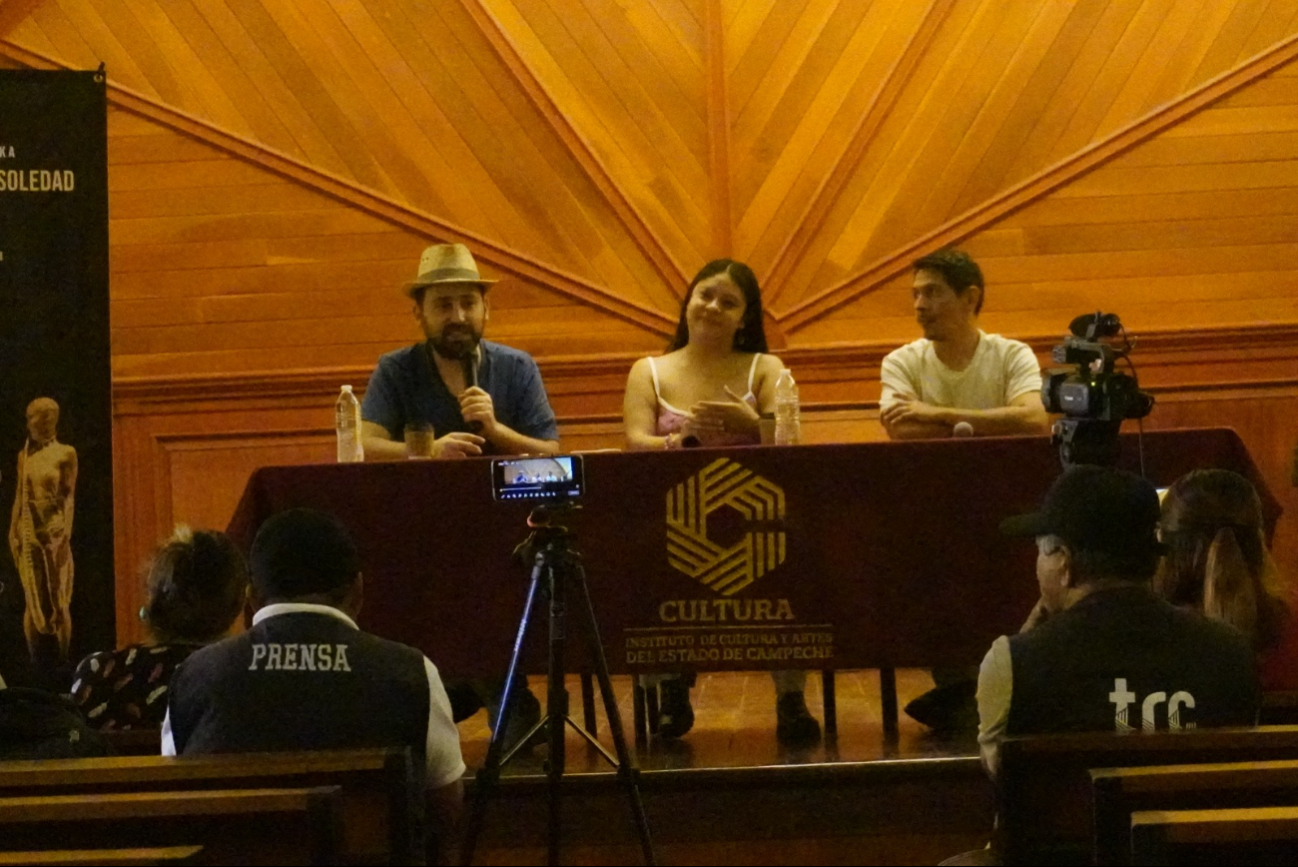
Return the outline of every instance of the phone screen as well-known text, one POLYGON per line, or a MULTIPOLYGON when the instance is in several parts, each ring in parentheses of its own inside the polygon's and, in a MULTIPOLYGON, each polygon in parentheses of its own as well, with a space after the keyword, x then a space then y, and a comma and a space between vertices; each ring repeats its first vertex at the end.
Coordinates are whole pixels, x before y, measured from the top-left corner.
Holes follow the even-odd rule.
POLYGON ((583 463, 580 455, 558 455, 545 457, 525 457, 493 460, 491 464, 493 479, 493 494, 496 500, 529 500, 541 502, 559 502, 579 499, 583 493, 584 485, 583 463))

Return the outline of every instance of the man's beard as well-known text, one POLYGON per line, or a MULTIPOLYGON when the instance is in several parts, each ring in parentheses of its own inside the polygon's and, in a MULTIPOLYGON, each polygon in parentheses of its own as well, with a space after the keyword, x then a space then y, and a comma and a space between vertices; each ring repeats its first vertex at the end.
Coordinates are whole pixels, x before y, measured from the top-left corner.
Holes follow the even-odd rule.
POLYGON ((463 360, 472 356, 476 350, 481 339, 481 333, 476 331, 471 325, 452 324, 445 326, 439 334, 429 338, 432 347, 439 356, 449 360, 463 360))

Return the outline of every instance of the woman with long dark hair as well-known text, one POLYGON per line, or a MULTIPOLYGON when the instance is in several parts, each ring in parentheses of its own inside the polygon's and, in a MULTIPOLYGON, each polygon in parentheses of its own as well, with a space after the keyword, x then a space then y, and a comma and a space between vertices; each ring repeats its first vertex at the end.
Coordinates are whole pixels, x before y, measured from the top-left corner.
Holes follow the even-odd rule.
POLYGON ((1298 690, 1298 633, 1293 618, 1294 588, 1283 583, 1266 546, 1261 502, 1251 482, 1236 473, 1219 469, 1194 470, 1177 480, 1168 490, 1162 505, 1161 535, 1169 550, 1154 578, 1154 590, 1166 600, 1198 610, 1211 618, 1227 622, 1246 634, 1257 652, 1264 690, 1298 690))
MULTIPOLYGON (((631 369, 624 400, 624 430, 629 449, 673 449, 688 445, 735 445, 760 443, 759 418, 774 409, 776 382, 784 365, 767 351, 760 288, 751 268, 728 258, 707 263, 693 279, 685 296, 676 333, 663 356, 639 359, 631 369)), ((820 737, 820 725, 807 709, 804 696, 805 671, 773 671, 777 695, 777 737, 787 743, 814 741, 820 737)), ((678 674, 650 677, 647 682, 657 681, 662 700, 658 732, 667 737, 680 737, 691 728, 694 718, 687 680, 678 674)))

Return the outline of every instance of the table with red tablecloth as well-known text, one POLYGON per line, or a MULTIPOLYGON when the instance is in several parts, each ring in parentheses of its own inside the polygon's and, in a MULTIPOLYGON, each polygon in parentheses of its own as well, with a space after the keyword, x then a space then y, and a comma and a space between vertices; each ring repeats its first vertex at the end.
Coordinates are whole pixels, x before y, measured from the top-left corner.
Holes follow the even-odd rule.
MULTIPOLYGON (((1032 544, 1000 536, 996 527, 1005 516, 1034 509, 1060 470, 1057 455, 1044 436, 782 447, 766 446, 586 454, 583 507, 565 521, 576 533, 610 666, 614 672, 927 667, 976 664, 996 636, 1016 631, 1038 597, 1032 544)), ((488 458, 460 460, 266 467, 253 473, 228 531, 246 549, 264 518, 287 507, 308 506, 338 514, 360 547, 366 586, 362 628, 422 649, 448 677, 498 676, 506 666, 527 589, 528 569, 510 560, 514 546, 527 535, 528 503, 494 501, 488 458)), ((1238 471, 1257 483, 1272 523, 1280 512, 1236 433, 1226 429, 1152 431, 1143 435, 1145 474, 1161 488, 1195 467, 1222 467, 1238 471)), ((1124 466, 1139 469, 1137 437, 1124 434, 1124 466)))

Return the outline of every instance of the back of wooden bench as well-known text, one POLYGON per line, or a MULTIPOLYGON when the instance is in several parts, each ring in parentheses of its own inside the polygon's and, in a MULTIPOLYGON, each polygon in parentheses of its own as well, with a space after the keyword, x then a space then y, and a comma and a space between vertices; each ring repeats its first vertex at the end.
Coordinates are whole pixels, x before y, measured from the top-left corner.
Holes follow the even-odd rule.
POLYGON ((0 867, 80 867, 87 864, 96 867, 133 867, 172 865, 190 865, 204 863, 202 846, 181 846, 177 847, 154 847, 123 849, 101 849, 22 851, 0 851, 0 867))
POLYGON ((1138 864, 1291 865, 1298 862, 1298 806, 1176 811, 1140 811, 1132 816, 1131 830, 1133 861, 1138 864))
POLYGON ((342 787, 343 851, 353 860, 369 863, 413 863, 424 859, 422 832, 423 793, 416 790, 407 748, 285 753, 224 754, 173 758, 157 756, 126 756, 92 759, 0 763, 0 796, 81 795, 99 793, 251 788, 302 788, 333 784, 342 787))
POLYGON ((136 792, 0 798, 0 847, 13 850, 90 849, 201 845, 205 864, 333 864, 341 862, 341 788, 331 786, 295 789, 275 789, 136 792))
POLYGON ((1178 765, 1092 770, 1091 774, 1094 809, 1094 841, 1095 863, 1099 865, 1123 865, 1131 863, 1131 815, 1140 811, 1237 808, 1298 805, 1298 760, 1178 765))
POLYGON ((1102 768, 1298 759, 1298 726, 1266 726, 1243 729, 1206 729, 1120 735, 1112 733, 1086 733, 1010 738, 1001 745, 1001 767, 997 782, 999 825, 997 843, 1006 864, 1067 863, 1091 863, 1093 816, 1090 770, 1102 768))

